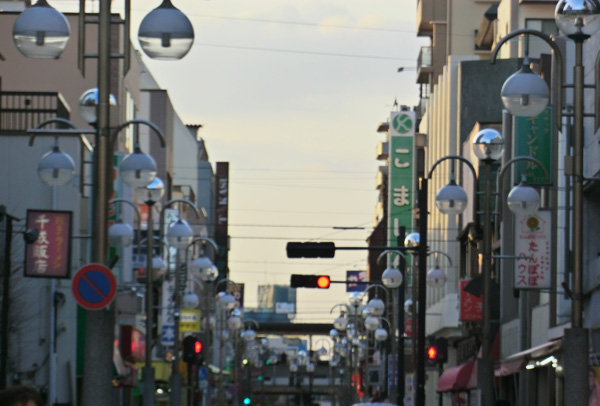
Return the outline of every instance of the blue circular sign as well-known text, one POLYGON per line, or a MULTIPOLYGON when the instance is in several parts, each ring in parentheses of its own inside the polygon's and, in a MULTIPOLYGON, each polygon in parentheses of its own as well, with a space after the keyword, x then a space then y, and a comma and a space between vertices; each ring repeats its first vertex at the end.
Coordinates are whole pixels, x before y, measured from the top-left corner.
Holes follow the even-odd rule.
POLYGON ((101 309, 109 305, 116 295, 116 280, 111 270, 102 264, 89 264, 78 270, 73 279, 72 284, 72 291, 75 298, 79 305, 89 310, 96 310, 101 309))

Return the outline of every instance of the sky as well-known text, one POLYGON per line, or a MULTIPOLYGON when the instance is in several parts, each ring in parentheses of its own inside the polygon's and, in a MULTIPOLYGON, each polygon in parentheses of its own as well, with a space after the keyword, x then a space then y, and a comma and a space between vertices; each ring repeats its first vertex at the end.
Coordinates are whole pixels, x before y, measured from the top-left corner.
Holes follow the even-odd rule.
MULTIPOLYGON (((205 140, 211 162, 230 162, 229 234, 232 242, 229 257, 230 279, 245 286, 245 307, 255 307, 257 286, 269 284, 289 285, 291 274, 327 274, 335 281, 345 280, 346 270, 366 270, 367 251, 338 251, 333 259, 287 259, 285 248, 288 241, 334 241, 336 245, 366 247, 366 240, 373 229, 373 219, 378 196, 375 183, 378 167, 385 162, 376 160, 376 147, 386 136, 376 132, 378 124, 386 120, 395 103, 412 106, 418 103, 415 66, 420 47, 428 44, 415 33, 416 1, 384 0, 173 0, 173 4, 189 17, 196 33, 192 50, 180 62, 144 60, 160 86, 168 91, 175 109, 185 124, 203 124, 199 135, 205 140)), ((348 299, 344 284, 333 284, 329 290, 297 289, 297 321, 332 322, 340 310, 330 311, 348 299)), ((144 16, 161 1, 132 0, 132 37, 137 47, 137 27, 144 16)), ((56 0, 49 2, 59 8, 73 2, 56 0)), ((113 11, 119 12, 119 2, 114 0, 113 11)))

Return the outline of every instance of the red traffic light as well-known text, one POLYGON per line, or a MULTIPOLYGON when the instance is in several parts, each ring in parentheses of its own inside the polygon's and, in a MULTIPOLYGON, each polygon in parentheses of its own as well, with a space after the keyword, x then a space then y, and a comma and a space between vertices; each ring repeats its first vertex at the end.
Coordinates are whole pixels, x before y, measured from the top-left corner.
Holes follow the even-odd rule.
POLYGON ((437 348, 433 346, 429 346, 427 350, 427 355, 428 359, 432 360, 436 360, 437 354, 437 348))
POLYGON ((330 285, 330 277, 325 275, 322 275, 317 278, 317 287, 321 289, 328 289, 330 285))
POLYGON ((200 341, 196 341, 194 344, 194 350, 196 354, 198 354, 200 353, 202 349, 202 345, 200 341))

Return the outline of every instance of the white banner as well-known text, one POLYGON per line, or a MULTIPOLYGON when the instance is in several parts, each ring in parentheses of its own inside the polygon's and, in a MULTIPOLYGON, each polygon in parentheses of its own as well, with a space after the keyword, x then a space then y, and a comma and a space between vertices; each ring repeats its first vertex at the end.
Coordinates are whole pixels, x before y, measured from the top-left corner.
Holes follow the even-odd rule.
POLYGON ((534 215, 524 215, 517 217, 515 225, 515 256, 520 257, 526 257, 526 259, 515 259, 514 284, 515 288, 520 289, 549 289, 551 286, 551 238, 552 224, 550 211, 540 211, 534 215))

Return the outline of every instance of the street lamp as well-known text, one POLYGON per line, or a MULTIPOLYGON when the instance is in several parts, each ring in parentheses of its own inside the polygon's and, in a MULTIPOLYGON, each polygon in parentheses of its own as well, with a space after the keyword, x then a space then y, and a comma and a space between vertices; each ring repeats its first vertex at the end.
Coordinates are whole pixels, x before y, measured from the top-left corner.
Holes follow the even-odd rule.
MULTIPOLYGON (((88 21, 85 11, 85 1, 80 0, 80 13, 79 36, 80 44, 79 67, 83 72, 84 58, 97 57, 98 92, 97 117, 93 160, 92 233, 92 241, 91 262, 103 264, 108 261, 108 205, 111 188, 113 147, 110 139, 110 108, 111 60, 114 56, 111 51, 112 30, 111 1, 99 1, 98 17, 95 21, 98 26, 98 38, 97 55, 85 55, 85 32, 88 21)), ((87 312, 86 317, 84 380, 90 384, 83 384, 83 406, 109 406, 114 403, 112 385, 112 368, 114 315, 107 311, 87 312)), ((51 8, 45 0, 39 0, 36 5, 28 8, 18 17, 13 28, 13 38, 17 47, 24 55, 34 58, 55 58, 59 56, 68 41, 70 29, 64 15, 51 8)), ((161 14, 161 19, 153 22, 154 31, 165 35, 165 40, 161 42, 161 47, 153 57, 160 57, 160 53, 170 54, 170 59, 183 57, 187 51, 182 53, 178 44, 182 42, 177 34, 173 34, 173 30, 158 28, 180 23, 171 20, 174 13, 170 12, 165 16, 161 14), (173 54, 168 46, 171 42, 180 52, 173 54), (173 42, 168 41, 168 36, 175 37, 173 42)), ((125 72, 128 68, 130 55, 129 32, 129 2, 126 2, 125 19, 124 48, 125 72)), ((144 406, 154 406, 154 394, 150 395, 150 390, 154 391, 154 385, 144 385, 144 406)), ((164 1, 167 8, 170 2, 164 1)))
MULTIPOLYGON (((596 0, 560 0, 555 10, 555 20, 559 30, 575 43, 575 62, 573 68, 573 84, 563 86, 562 71, 564 62, 562 53, 554 41, 545 34, 534 30, 518 30, 510 33, 498 41, 491 55, 490 62, 494 63, 500 47, 510 39, 523 35, 532 35, 544 40, 552 49, 558 68, 557 76, 556 120, 557 130, 562 130, 562 95, 563 87, 573 87, 573 151, 570 157, 571 166, 570 171, 565 170, 565 174, 573 176, 572 233, 572 301, 571 328, 565 330, 564 339, 564 368, 565 394, 569 394, 569 402, 575 406, 588 405, 588 391, 586 382, 588 359, 588 331, 583 326, 583 191, 584 174, 583 167, 584 143, 584 103, 585 75, 583 63, 583 42, 597 32, 600 25, 600 7, 596 0)), ((515 116, 530 116, 529 112, 518 105, 504 105, 515 116)))

